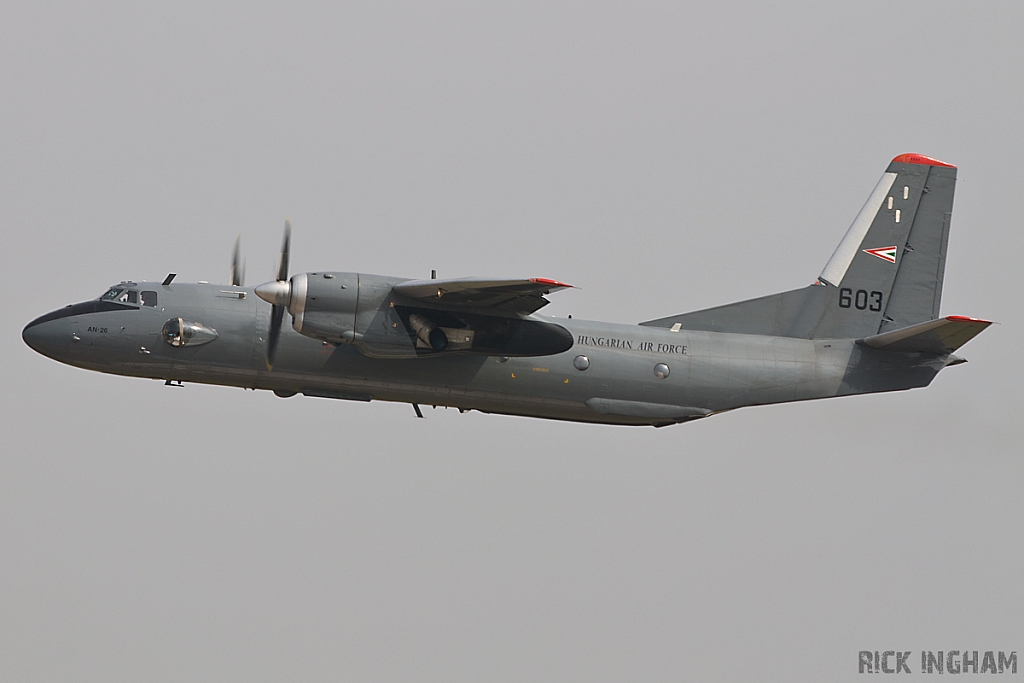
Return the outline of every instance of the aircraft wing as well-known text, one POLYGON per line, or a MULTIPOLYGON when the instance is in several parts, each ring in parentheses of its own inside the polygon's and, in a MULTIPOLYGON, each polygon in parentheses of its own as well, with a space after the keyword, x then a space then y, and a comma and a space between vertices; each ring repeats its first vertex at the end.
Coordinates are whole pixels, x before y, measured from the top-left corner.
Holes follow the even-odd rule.
POLYGON ((947 317, 868 337, 857 342, 870 347, 887 351, 916 352, 943 354, 952 353, 993 323, 983 320, 960 316, 947 316, 947 317))
POLYGON ((394 286, 394 292, 406 297, 446 308, 466 309, 494 309, 519 315, 529 315, 550 302, 542 296, 572 286, 558 281, 544 278, 514 279, 504 279, 500 280, 470 277, 454 279, 410 280, 394 286))

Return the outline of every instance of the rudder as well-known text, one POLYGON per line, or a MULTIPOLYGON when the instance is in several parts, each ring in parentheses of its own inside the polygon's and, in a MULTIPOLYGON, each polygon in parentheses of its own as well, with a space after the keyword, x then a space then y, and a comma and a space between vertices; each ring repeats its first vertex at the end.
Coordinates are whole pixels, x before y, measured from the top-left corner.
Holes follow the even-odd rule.
POLYGON ((878 331, 881 333, 938 318, 940 307, 949 230, 951 221, 956 179, 956 167, 937 162, 926 165, 928 172, 922 196, 886 308, 878 331))

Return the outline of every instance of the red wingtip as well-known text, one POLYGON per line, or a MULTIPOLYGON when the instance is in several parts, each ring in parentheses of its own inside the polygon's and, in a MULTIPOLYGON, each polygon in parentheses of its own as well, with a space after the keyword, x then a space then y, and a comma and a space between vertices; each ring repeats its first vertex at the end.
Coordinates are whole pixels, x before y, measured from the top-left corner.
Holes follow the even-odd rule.
POLYGON ((545 278, 530 278, 529 281, 534 283, 548 285, 555 287, 573 288, 573 286, 556 280, 545 278))
POLYGON ((923 155, 911 153, 899 155, 892 160, 893 163, 904 163, 919 164, 955 168, 957 166, 934 159, 923 155))
POLYGON ((971 322, 978 322, 982 323, 991 324, 991 321, 964 316, 946 316, 946 320, 952 321, 971 322))

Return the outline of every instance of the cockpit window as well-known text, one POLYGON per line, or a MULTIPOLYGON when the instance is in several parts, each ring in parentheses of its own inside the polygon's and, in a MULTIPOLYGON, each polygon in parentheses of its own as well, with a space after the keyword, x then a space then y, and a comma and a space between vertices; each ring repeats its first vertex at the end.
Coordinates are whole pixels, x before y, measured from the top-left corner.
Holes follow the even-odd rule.
POLYGON ((157 291, 139 291, 122 286, 115 286, 107 290, 99 299, 103 301, 113 301, 136 305, 142 304, 144 306, 153 307, 157 307, 157 291))

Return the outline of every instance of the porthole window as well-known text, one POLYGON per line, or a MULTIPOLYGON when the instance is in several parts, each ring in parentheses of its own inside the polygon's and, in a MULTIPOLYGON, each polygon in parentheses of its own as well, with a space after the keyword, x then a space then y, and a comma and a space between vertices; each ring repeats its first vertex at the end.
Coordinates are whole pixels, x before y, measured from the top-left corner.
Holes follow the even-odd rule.
POLYGON ((580 371, 584 371, 589 368, 590 362, 588 357, 584 355, 577 355, 573 361, 573 365, 576 369, 580 371))
POLYGON ((670 373, 670 369, 668 365, 664 363, 657 363, 654 368, 654 373, 657 378, 662 379, 666 379, 670 373))

